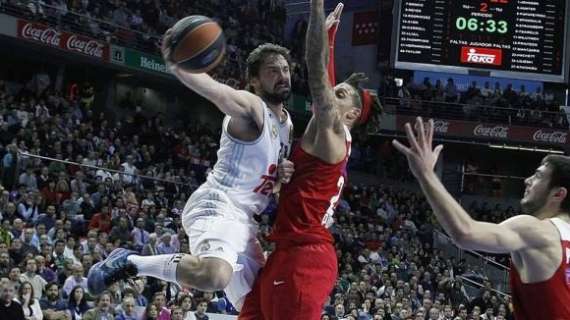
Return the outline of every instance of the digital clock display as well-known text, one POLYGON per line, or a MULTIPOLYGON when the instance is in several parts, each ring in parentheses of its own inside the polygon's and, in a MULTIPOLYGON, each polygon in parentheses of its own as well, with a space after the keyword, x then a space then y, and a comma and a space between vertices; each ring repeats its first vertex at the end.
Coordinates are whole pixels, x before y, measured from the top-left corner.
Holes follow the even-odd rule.
POLYGON ((396 68, 404 69, 462 73, 557 82, 566 81, 568 72, 568 25, 570 0, 397 0, 393 44, 392 60, 396 68))

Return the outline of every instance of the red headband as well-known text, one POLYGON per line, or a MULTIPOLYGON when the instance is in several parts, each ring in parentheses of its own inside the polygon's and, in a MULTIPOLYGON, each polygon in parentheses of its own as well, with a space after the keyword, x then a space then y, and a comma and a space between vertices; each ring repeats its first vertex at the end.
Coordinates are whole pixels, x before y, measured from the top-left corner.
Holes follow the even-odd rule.
POLYGON ((360 124, 365 124, 369 119, 371 114, 373 99, 369 91, 365 89, 363 89, 362 94, 362 104, 361 113, 359 121, 360 124))

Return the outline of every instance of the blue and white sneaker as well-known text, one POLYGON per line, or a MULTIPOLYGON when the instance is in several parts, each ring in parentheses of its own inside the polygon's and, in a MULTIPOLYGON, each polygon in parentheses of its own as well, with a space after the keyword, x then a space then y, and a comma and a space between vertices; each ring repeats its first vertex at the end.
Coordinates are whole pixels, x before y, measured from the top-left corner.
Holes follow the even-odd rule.
POLYGON ((96 295, 101 293, 112 284, 120 280, 129 279, 127 278, 136 276, 138 271, 136 265, 128 261, 127 257, 133 254, 137 254, 137 252, 121 248, 119 248, 112 251, 110 255, 104 260, 92 266, 89 271, 88 276, 88 288, 90 293, 96 295))

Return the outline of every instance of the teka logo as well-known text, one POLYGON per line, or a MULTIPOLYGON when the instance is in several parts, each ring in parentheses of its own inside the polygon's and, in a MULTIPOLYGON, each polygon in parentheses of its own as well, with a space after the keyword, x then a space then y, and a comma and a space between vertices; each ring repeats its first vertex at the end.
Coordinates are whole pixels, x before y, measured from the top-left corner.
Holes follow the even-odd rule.
POLYGON ((474 47, 462 47, 461 58, 461 62, 464 63, 480 64, 489 65, 494 65, 498 66, 502 65, 502 57, 503 53, 501 49, 480 48, 474 47))
POLYGON ((537 142, 553 143, 566 144, 567 140, 567 133, 562 131, 560 131, 546 132, 542 130, 537 130, 533 135, 533 140, 537 142))

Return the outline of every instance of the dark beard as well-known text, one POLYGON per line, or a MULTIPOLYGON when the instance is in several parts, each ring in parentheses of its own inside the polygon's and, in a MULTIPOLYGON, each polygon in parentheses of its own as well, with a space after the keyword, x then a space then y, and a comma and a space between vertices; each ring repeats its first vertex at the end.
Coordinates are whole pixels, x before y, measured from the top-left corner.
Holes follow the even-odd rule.
POLYGON ((283 103, 288 100, 291 94, 291 90, 288 90, 280 94, 278 93, 270 93, 264 90, 262 90, 262 94, 261 95, 262 99, 270 104, 278 104, 283 103))
POLYGON ((529 202, 523 203, 521 201, 521 209, 524 214, 534 215, 542 208, 543 208, 547 201, 547 197, 545 196, 544 196, 529 202))

